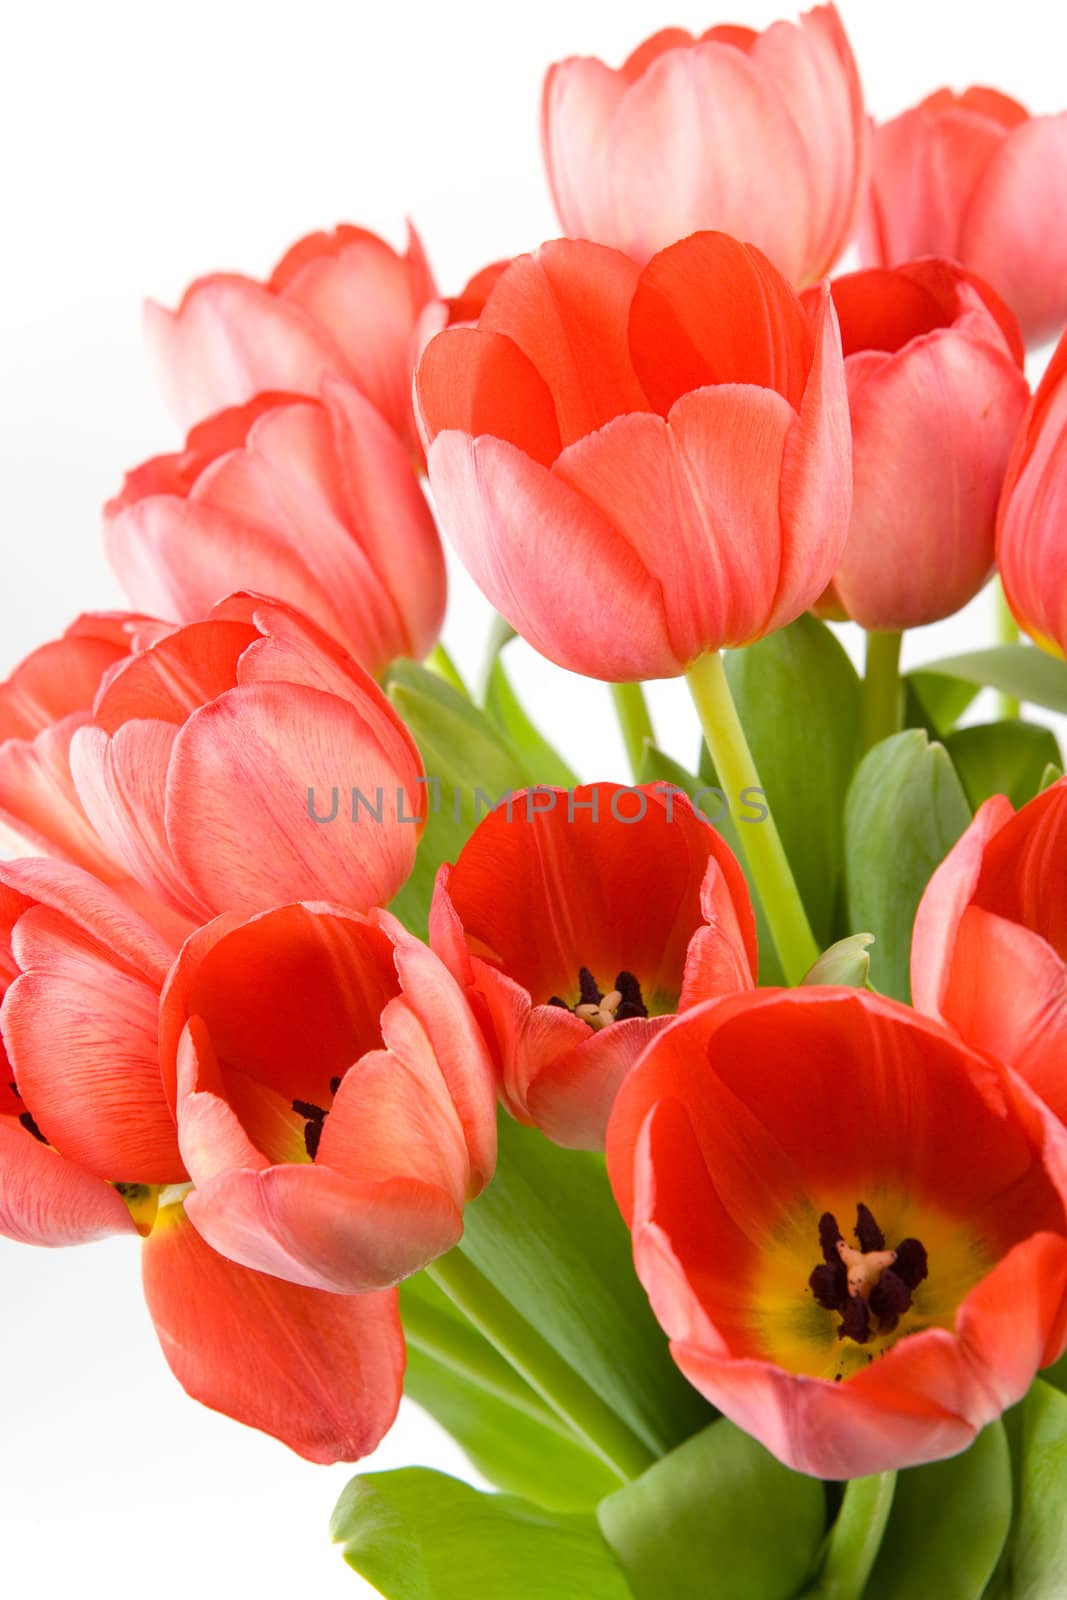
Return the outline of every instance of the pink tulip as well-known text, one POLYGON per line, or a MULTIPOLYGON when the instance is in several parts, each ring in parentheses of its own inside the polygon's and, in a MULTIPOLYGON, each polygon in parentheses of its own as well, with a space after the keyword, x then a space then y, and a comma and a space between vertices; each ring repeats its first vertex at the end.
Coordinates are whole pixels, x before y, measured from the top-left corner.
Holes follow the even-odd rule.
POLYGON ((721 234, 703 233, 673 245, 640 270, 625 255, 598 245, 564 239, 513 261, 495 282, 475 327, 449 327, 427 345, 415 382, 434 498, 442 525, 478 584, 509 623, 545 656, 580 673, 616 681, 679 675, 707 650, 747 643, 789 622, 813 605, 833 576, 846 536, 852 483, 847 402, 837 323, 827 291, 813 332, 797 297, 761 253, 721 234))
POLYGON ((997 558, 1005 593, 1019 624, 1045 649, 1060 655, 1067 654, 1067 560, 1063 533, 1067 516, 1067 336, 1065 332, 1032 400, 1019 432, 1005 480, 998 514, 997 558))
POLYGON ((175 950, 113 892, 76 866, 27 859, 0 868, 0 1233, 25 1243, 62 1247, 120 1233, 142 1235, 145 1296, 165 1354, 179 1381, 195 1398, 249 1426, 263 1429, 313 1461, 354 1460, 374 1449, 395 1418, 401 1390, 405 1351, 394 1292, 346 1297, 294 1286, 248 1270, 214 1252, 185 1219, 182 1199, 191 1199, 175 1123, 161 1077, 157 1033, 160 993, 175 950))
POLYGON ((934 1460, 963 1451, 982 1428, 1025 1395, 1037 1371, 1058 1358, 1067 1342, 1067 1134, 1020 1078, 964 1048, 948 1031, 894 1002, 855 989, 813 988, 732 996, 690 1009, 655 1038, 620 1091, 608 1130, 608 1165, 616 1198, 633 1234, 634 1263, 681 1370, 708 1399, 790 1467, 823 1478, 853 1478, 934 1460))
POLYGON ((347 1292, 386 1288, 451 1248, 462 1232, 462 1207, 489 1181, 495 1161, 495 1084, 486 1048, 462 992, 438 959, 383 911, 363 917, 321 904, 285 906, 248 920, 223 916, 189 940, 169 980, 161 1008, 162 1069, 176 1107, 182 1153, 196 1188, 185 1204, 198 1232, 215 1248, 246 1266, 314 1288, 347 1292))
POLYGON ((436 641, 445 609, 445 570, 435 524, 404 448, 371 403, 352 386, 326 376, 320 402, 264 393, 245 406, 225 411, 192 429, 183 452, 150 460, 128 475, 122 493, 105 507, 106 540, 111 563, 134 603, 157 615, 185 622, 197 621, 221 596, 247 588, 295 604, 333 635, 376 677, 398 656, 422 658, 436 641))
POLYGON ((362 910, 391 898, 411 871, 425 807, 420 760, 411 737, 373 680, 309 620, 275 602, 240 595, 214 608, 208 619, 169 632, 112 671, 94 702, 92 725, 78 729, 71 742, 71 768, 79 799, 106 848, 145 889, 198 922, 224 911, 253 912, 289 899, 330 897, 362 910))
POLYGON ((266 391, 319 397, 324 377, 330 374, 355 386, 413 451, 419 451, 411 416, 411 378, 416 351, 415 329, 422 308, 436 298, 436 289, 417 234, 410 228, 407 252, 402 256, 369 231, 342 224, 329 233, 314 233, 292 247, 264 283, 234 274, 215 274, 193 282, 175 313, 150 302, 146 308, 146 333, 174 414, 185 429, 223 408, 239 406, 266 391))
POLYGON ((1003 795, 989 799, 930 880, 916 916, 911 957, 913 999, 917 1008, 948 1023, 972 1046, 1013 1067, 1067 1123, 1067 910, 1062 889, 1067 876, 1067 780, 1061 780, 1015 813, 1003 795))
POLYGON ((860 84, 849 45, 834 5, 822 5, 803 15, 796 25, 779 21, 761 35, 746 27, 714 27, 698 38, 679 28, 667 28, 644 42, 617 71, 592 58, 571 58, 551 67, 544 86, 542 127, 544 154, 558 214, 567 234, 619 248, 642 264, 664 247, 698 230, 718 229, 758 245, 793 284, 813 283, 828 272, 850 238, 863 176, 866 132, 860 84))
POLYGON ((754 986, 756 969, 755 922, 744 878, 733 854, 711 825, 696 815, 685 796, 661 784, 627 790, 603 783, 572 790, 537 789, 486 815, 453 865, 440 870, 431 915, 431 942, 469 993, 492 1044, 503 1100, 512 1114, 566 1147, 602 1148, 614 1094, 637 1058, 674 1012, 719 993, 754 986))
POLYGON ((933 622, 958 610, 982 588, 993 570, 997 504, 1015 433, 1029 394, 1022 369, 1024 353, 1014 316, 985 284, 949 262, 926 259, 890 271, 871 269, 835 279, 831 286, 841 331, 852 423, 854 488, 849 536, 831 587, 819 606, 827 615, 850 617, 869 629, 899 630, 933 622))
POLYGON ((958 95, 944 88, 873 132, 871 184, 861 220, 860 243, 863 264, 888 268, 926 254, 955 258, 992 285, 1016 314, 1028 344, 1039 344, 1058 333, 1067 320, 1067 235, 1060 223, 1067 204, 1067 115, 1031 117, 1020 104, 994 89, 974 87, 958 95))

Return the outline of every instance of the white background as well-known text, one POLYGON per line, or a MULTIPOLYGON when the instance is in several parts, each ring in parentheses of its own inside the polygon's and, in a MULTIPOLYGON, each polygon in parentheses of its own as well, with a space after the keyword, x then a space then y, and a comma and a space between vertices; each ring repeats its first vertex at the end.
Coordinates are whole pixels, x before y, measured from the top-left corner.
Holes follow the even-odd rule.
MULTIPOLYGON (((101 556, 96 510, 134 463, 177 442, 141 353, 139 307, 146 294, 172 305, 193 276, 220 267, 262 275, 300 234, 347 219, 400 239, 405 214, 415 218, 446 293, 486 261, 531 247, 556 231, 540 165, 538 115, 540 76, 553 58, 590 52, 616 63, 644 36, 675 21, 698 30, 723 19, 766 25, 783 7, 758 0, 736 0, 723 11, 699 0, 549 0, 523 7, 489 0, 371 5, 364 0, 103 0, 9 3, 2 22, 0 322, 2 326, 0 521, 0 672, 84 609, 121 603, 101 556)), ((321 1469, 187 1401, 166 1372, 139 1297, 136 1251, 126 1240, 57 1254, 0 1243, 0 1589, 19 1600, 128 1595, 216 1600, 232 1594, 341 1596, 368 1593, 325 1540, 327 1516, 350 1468, 321 1469)), ((961 5, 932 0, 842 0, 872 111, 886 117, 940 84, 996 83, 1041 112, 1067 104, 1063 26, 1046 0, 961 5)), ((521 687, 585 777, 625 777, 605 689, 569 678, 514 646, 521 687)), ((418 1462, 464 1471, 451 1443, 411 1408, 372 1463, 380 1467, 418 1462)), ((984 641, 990 609, 984 596, 959 619, 905 641, 911 662, 984 641)), ((466 668, 476 663, 484 615, 478 596, 458 581, 446 638, 466 668)), ((694 737, 677 684, 653 691, 664 744, 691 757, 694 737)))

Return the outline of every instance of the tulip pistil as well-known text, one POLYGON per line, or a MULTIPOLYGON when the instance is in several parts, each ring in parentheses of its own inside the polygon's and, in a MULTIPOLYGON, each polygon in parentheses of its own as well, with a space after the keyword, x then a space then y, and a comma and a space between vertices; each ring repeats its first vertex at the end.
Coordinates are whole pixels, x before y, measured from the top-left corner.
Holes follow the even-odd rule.
POLYGON ((857 1248, 846 1242, 832 1213, 824 1213, 819 1220, 819 1241, 824 1260, 810 1274, 809 1285, 819 1306, 840 1316, 837 1338, 865 1344, 875 1335, 883 1336, 894 1332, 903 1314, 911 1307, 913 1293, 929 1272, 925 1247, 915 1238, 906 1238, 894 1249, 887 1249, 885 1238, 870 1210, 863 1203, 858 1204, 855 1232, 857 1248))
POLYGON ((647 1018, 648 1010, 643 998, 638 979, 630 971, 622 970, 617 974, 614 987, 605 994, 601 991, 590 969, 584 966, 579 969, 579 1002, 571 1008, 560 996, 552 995, 547 1004, 570 1010, 596 1031, 615 1022, 635 1017, 647 1018))

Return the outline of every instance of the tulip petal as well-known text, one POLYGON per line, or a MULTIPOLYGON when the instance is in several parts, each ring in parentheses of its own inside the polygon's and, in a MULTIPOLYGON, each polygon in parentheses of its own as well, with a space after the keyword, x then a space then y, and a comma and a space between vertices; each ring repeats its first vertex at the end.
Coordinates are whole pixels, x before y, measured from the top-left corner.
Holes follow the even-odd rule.
POLYGON ((610 170, 612 121, 627 90, 626 77, 593 58, 572 58, 554 65, 547 74, 543 88, 541 131, 544 157, 554 203, 566 233, 573 238, 598 239, 610 244, 619 241, 622 229, 615 210, 610 170))
POLYGON ((231 1263, 212 1250, 182 1213, 180 1205, 165 1208, 142 1253, 145 1296, 168 1364, 188 1393, 210 1407, 277 1438, 308 1459, 320 1463, 358 1459, 373 1450, 392 1424, 399 1404, 404 1366, 404 1345, 395 1292, 347 1297, 302 1288, 231 1263))
POLYGON ((127 645, 107 638, 75 635, 51 641, 40 647, 18 666, 5 683, 0 683, 0 742, 11 738, 32 739, 36 734, 73 713, 90 708, 103 674, 127 653, 127 645))
POLYGON ((85 1243, 114 1234, 137 1232, 129 1211, 115 1187, 63 1157, 31 1135, 15 1117, 0 1116, 0 1234, 22 1243, 47 1246, 62 1246, 85 1243))
POLYGON ((960 921, 972 898, 980 876, 986 845, 1014 814, 1011 803, 1003 796, 993 796, 980 807, 971 824, 931 877, 917 912, 913 933, 911 963, 911 986, 915 1010, 941 1018, 946 989, 950 981, 952 955, 960 921))
POLYGON ((443 430, 456 429, 475 437, 486 434, 508 441, 533 459, 548 467, 560 452, 561 444, 552 393, 530 360, 509 337, 480 329, 453 328, 431 341, 421 360, 416 381, 416 391, 427 448, 443 430))

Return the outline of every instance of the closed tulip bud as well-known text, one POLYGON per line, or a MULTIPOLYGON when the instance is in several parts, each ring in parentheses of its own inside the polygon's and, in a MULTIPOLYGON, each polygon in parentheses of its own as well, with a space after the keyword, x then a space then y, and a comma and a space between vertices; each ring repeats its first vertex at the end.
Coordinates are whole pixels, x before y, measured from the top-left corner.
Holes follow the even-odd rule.
POLYGON ((642 270, 618 251, 581 241, 560 240, 512 262, 494 283, 476 325, 447 328, 428 344, 415 387, 434 497, 442 526, 477 582, 508 622, 544 655, 581 674, 618 681, 679 675, 706 651, 753 641, 807 611, 832 579, 847 532, 852 483, 847 402, 836 317, 827 291, 811 326, 797 297, 760 251, 719 233, 701 233, 662 251, 642 270))
POLYGON ((993 570, 997 505, 1016 430, 1029 393, 1022 369, 1024 352, 1014 318, 997 296, 976 278, 949 262, 926 259, 889 271, 870 269, 836 279, 831 286, 840 326, 851 414, 854 487, 849 535, 830 589, 818 608, 830 616, 846 616, 873 630, 900 630, 933 622, 958 610, 982 588, 993 570))
POLYGON ((1037 345, 1056 335, 1067 320, 1067 233, 1055 223, 1067 207, 1067 114, 1033 117, 1013 99, 993 89, 973 86, 960 95, 943 88, 873 131, 870 184, 861 217, 860 248, 863 264, 887 268, 927 254, 955 259, 990 283, 1016 315, 1027 343, 1037 345))
POLYGON ((321 401, 268 393, 193 427, 182 452, 149 460, 128 475, 121 493, 105 507, 105 539, 112 566, 135 604, 156 615, 182 622, 198 621, 223 594, 246 588, 297 606, 337 639, 376 677, 398 656, 422 658, 436 641, 445 609, 446 583, 442 552, 433 520, 406 451, 375 407, 350 385, 326 376, 321 401))
POLYGON ((715 26, 698 38, 679 28, 666 29, 642 43, 617 72, 594 58, 565 60, 552 67, 545 82, 542 123, 544 154, 557 210, 566 233, 613 246, 644 263, 658 250, 696 231, 715 228, 757 244, 792 283, 811 284, 828 272, 850 238, 864 169, 866 130, 859 80, 851 51, 835 7, 824 4, 803 15, 796 25, 780 21, 763 33, 736 26, 715 26))
POLYGON ((1007 600, 1020 625, 1042 647, 1058 655, 1067 654, 1067 550, 1063 536, 1067 510, 1067 336, 1065 332, 1035 394, 1019 430, 1000 501, 997 531, 997 561, 1007 600))

